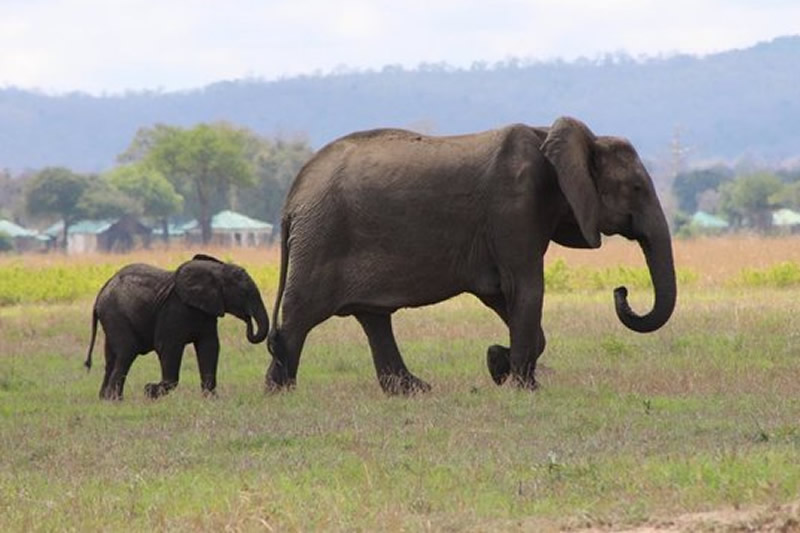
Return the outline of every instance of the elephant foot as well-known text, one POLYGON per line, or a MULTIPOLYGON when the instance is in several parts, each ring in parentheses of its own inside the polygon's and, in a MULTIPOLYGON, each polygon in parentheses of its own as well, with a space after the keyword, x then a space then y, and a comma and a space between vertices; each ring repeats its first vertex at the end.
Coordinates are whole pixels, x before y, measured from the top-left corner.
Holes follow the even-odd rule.
POLYGON ((273 380, 268 377, 265 381, 265 394, 275 394, 283 392, 288 392, 294 390, 296 387, 296 380, 288 380, 284 382, 278 382, 273 380))
POLYGON ((487 351, 487 367, 494 382, 498 385, 502 385, 507 379, 511 372, 510 357, 510 349, 499 345, 491 345, 487 351))
POLYGON ((431 386, 426 382, 418 378, 408 371, 398 374, 386 374, 379 376, 379 382, 382 389, 387 395, 403 395, 408 396, 420 393, 426 393, 431 390, 431 386))
POLYGON ((148 398, 153 399, 157 399, 169 393, 173 389, 177 386, 177 383, 161 382, 157 383, 150 383, 146 384, 144 388, 145 394, 148 398))
POLYGON ((100 400, 111 401, 122 401, 122 394, 114 391, 105 389, 100 391, 99 396, 100 400))
POLYGON ((533 375, 527 376, 523 376, 513 375, 511 383, 512 382, 513 386, 519 389, 533 391, 539 388, 539 384, 535 379, 533 375))
POLYGON ((273 359, 267 371, 265 378, 265 393, 270 394, 293 390, 296 386, 296 380, 289 377, 287 372, 285 366, 273 359))

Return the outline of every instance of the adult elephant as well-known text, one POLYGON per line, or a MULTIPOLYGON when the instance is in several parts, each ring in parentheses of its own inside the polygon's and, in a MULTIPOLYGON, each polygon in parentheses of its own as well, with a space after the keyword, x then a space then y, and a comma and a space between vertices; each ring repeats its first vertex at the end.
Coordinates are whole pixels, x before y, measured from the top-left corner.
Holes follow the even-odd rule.
POLYGON ((544 286, 543 257, 551 240, 570 247, 598 248, 602 235, 620 234, 641 244, 655 289, 654 307, 643 316, 631 311, 624 286, 615 290, 616 313, 624 325, 637 332, 651 332, 663 326, 672 314, 677 295, 669 229, 649 175, 630 142, 619 137, 595 136, 583 122, 564 116, 545 128, 517 125, 470 135, 433 137, 396 129, 383 129, 350 134, 324 147, 305 165, 293 183, 285 203, 282 220, 280 280, 269 343, 273 359, 265 377, 268 390, 294 386, 303 342, 311 328, 333 315, 354 315, 366 333, 381 387, 389 394, 429 390, 429 385, 409 372, 400 354, 392 331, 391 314, 399 308, 429 305, 464 292, 474 294, 509 326, 510 349, 493 345, 488 352, 489 367, 495 381, 502 384, 509 375, 517 386, 534 388, 536 363, 546 343, 540 326, 544 286))
POLYGON ((217 318, 229 313, 246 322, 246 338, 252 343, 264 342, 269 328, 268 315, 256 284, 243 268, 200 253, 191 260, 170 271, 144 264, 127 265, 111 277, 98 294, 93 310, 91 339, 85 366, 90 369, 98 321, 102 324, 105 335, 105 373, 100 392, 101 399, 121 399, 127 374, 136 356, 155 350, 159 358, 162 375, 161 382, 146 384, 145 393, 152 398, 163 396, 178 385, 180 368, 185 344, 194 343, 203 393, 213 393, 215 389, 219 347, 217 318))

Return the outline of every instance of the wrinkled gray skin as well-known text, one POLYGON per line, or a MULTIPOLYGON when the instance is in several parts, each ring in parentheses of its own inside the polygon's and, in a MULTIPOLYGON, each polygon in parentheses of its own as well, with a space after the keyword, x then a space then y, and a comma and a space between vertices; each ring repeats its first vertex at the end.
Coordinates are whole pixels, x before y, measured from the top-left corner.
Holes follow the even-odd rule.
POLYGON ((105 333, 105 373, 99 396, 103 399, 122 399, 125 378, 136 356, 155 350, 159 358, 162 374, 161 382, 146 384, 145 391, 148 397, 158 398, 178 386, 180 368, 185 344, 193 343, 197 357, 202 389, 205 394, 214 394, 219 348, 217 318, 229 313, 246 322, 248 340, 252 343, 263 342, 270 327, 266 310, 255 282, 241 267, 220 261, 210 256, 196 255, 193 259, 183 264, 174 272, 143 264, 134 264, 123 267, 106 283, 97 296, 93 311, 92 334, 85 366, 90 369, 98 319, 105 333), (258 326, 254 332, 252 321, 258 326))
POLYGON ((399 308, 429 305, 465 292, 475 295, 504 321, 510 331, 510 349, 495 345, 488 349, 488 367, 498 385, 510 376, 514 385, 534 389, 536 363, 546 344, 541 324, 543 290, 543 257, 551 241, 577 248, 598 248, 602 235, 619 234, 639 242, 646 259, 655 290, 654 307, 641 317, 629 308, 625 287, 615 289, 616 314, 624 325, 638 332, 652 332, 666 323, 675 306, 676 292, 670 233, 652 181, 631 144, 623 138, 596 136, 579 120, 563 117, 547 128, 517 125, 470 135, 435 138, 393 128, 355 133, 335 141, 318 152, 299 173, 290 190, 283 210, 281 274, 269 342, 273 359, 265 377, 268 391, 295 386, 301 350, 309 330, 332 315, 354 315, 366 333, 381 388, 390 394, 426 391, 431 387, 408 371, 392 333, 391 314, 399 308))

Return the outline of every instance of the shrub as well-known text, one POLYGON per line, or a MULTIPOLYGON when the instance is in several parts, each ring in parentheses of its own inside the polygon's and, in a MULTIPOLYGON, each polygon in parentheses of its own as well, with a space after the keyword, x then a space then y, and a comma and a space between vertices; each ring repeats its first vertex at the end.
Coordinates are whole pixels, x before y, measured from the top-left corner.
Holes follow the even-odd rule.
POLYGON ((800 284, 800 265, 791 261, 785 261, 764 269, 755 269, 745 268, 740 273, 732 282, 732 285, 752 287, 772 287, 777 288, 791 286, 800 284))

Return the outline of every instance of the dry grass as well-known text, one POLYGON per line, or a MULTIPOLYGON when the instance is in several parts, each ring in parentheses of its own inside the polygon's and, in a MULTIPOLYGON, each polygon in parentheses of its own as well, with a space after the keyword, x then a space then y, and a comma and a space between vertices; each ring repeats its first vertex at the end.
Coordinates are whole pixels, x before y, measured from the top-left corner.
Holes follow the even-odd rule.
MULTIPOLYGON (((701 285, 717 285, 734 277, 745 268, 763 269, 785 261, 790 261, 800 264, 800 236, 789 236, 765 238, 749 235, 713 238, 679 239, 673 241, 675 262, 678 267, 688 269, 699 274, 701 285)), ((606 239, 600 250, 583 250, 564 248, 554 243, 548 252, 547 259, 550 263, 561 257, 571 266, 613 267, 620 265, 635 267, 645 267, 644 258, 637 244, 618 237, 606 239)))
POLYGON ((196 253, 208 254, 228 261, 232 261, 241 264, 256 264, 263 263, 278 264, 280 259, 280 250, 278 246, 274 246, 259 248, 236 248, 213 246, 187 246, 175 244, 168 247, 158 244, 148 249, 140 249, 124 254, 92 253, 68 255, 58 252, 14 255, 12 254, 0 255, 0 264, 7 263, 19 263, 33 267, 39 267, 58 266, 66 263, 79 265, 94 264, 125 264, 139 262, 149 263, 164 268, 169 268, 189 259, 196 253))

